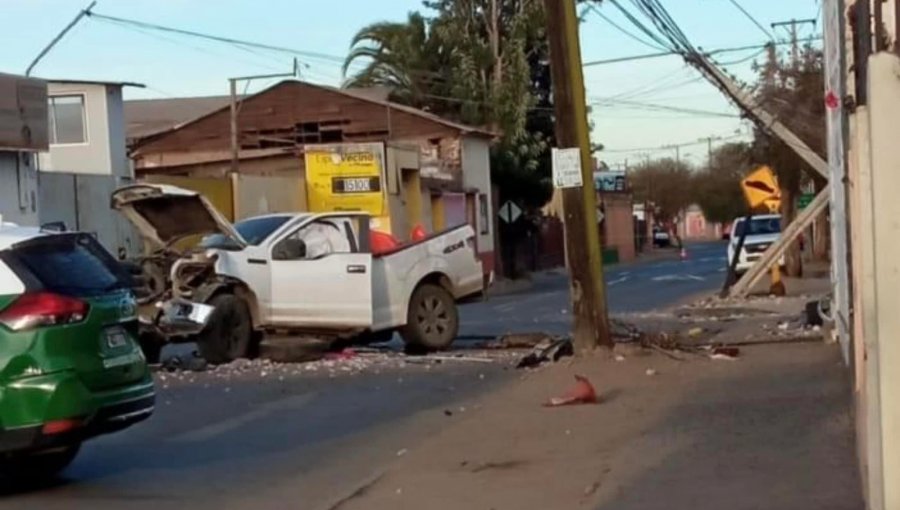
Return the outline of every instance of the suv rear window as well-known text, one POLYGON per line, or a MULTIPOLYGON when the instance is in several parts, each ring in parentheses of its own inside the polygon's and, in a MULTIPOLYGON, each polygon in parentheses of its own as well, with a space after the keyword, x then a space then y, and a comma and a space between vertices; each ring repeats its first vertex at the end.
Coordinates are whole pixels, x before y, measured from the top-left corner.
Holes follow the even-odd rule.
POLYGON ((17 272, 26 271, 23 281, 35 280, 41 288, 61 294, 82 297, 94 295, 129 286, 124 274, 113 257, 93 238, 85 234, 64 234, 37 238, 14 246, 11 253, 15 261, 14 268, 17 272))

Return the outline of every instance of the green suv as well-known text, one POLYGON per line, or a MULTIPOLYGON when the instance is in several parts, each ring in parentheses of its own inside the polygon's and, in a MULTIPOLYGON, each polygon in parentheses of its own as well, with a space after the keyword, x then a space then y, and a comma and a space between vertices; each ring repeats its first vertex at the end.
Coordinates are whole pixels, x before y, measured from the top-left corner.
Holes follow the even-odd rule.
POLYGON ((0 223, 0 479, 25 479, 52 476, 64 468, 73 460, 82 442, 97 435, 120 430, 149 417, 153 413, 155 396, 152 378, 136 340, 138 324, 135 301, 130 289, 131 278, 111 255, 90 235, 82 233, 61 233, 0 223))

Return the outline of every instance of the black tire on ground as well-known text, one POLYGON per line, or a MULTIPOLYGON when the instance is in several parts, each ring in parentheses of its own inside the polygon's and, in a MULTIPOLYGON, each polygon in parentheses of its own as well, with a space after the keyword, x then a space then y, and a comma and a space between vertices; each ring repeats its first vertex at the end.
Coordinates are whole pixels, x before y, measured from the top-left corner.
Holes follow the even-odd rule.
POLYGON ((229 362, 239 358, 248 357, 251 353, 253 331, 250 313, 245 301, 231 294, 220 294, 213 297, 208 304, 214 307, 206 327, 196 338, 200 355, 210 363, 215 364, 220 364, 229 362))
POLYGON ((16 455, 6 459, 0 465, 0 480, 25 483, 43 482, 52 479, 69 466, 79 452, 80 442, 73 445, 50 451, 38 452, 16 455))
POLYGON ((448 348, 456 338, 459 328, 459 319, 458 312, 454 298, 447 290, 439 286, 431 284, 422 284, 414 291, 409 304, 407 319, 407 323, 400 331, 401 336, 408 347, 429 350, 440 350, 448 348))
POLYGON ((138 341, 141 349, 148 364, 156 364, 160 363, 161 353, 165 341, 157 335, 150 333, 141 333, 138 341))

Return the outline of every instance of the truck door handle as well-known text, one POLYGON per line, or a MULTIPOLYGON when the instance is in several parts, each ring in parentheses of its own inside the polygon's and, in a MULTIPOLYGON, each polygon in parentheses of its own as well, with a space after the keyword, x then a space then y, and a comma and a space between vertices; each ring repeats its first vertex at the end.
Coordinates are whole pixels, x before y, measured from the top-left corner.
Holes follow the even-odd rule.
POLYGON ((365 274, 366 272, 366 266, 364 265, 347 265, 346 268, 347 273, 354 274, 365 274))

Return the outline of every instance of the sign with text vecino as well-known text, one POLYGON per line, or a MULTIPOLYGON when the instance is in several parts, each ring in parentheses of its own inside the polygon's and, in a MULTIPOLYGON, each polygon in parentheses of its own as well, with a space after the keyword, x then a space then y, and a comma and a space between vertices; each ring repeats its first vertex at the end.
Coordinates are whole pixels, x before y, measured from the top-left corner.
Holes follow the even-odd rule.
POLYGON ((381 216, 384 212, 384 148, 382 144, 339 144, 305 145, 304 150, 307 197, 309 212, 329 212, 350 211, 367 212, 374 216, 381 216))

